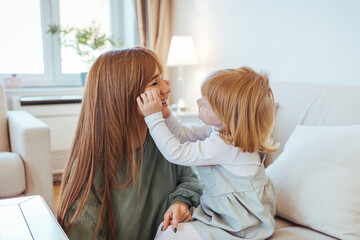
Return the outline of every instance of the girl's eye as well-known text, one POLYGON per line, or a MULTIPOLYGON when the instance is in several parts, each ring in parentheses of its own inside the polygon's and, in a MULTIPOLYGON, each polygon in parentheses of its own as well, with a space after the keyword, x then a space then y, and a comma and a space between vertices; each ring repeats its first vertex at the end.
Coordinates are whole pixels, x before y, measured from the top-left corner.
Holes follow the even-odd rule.
POLYGON ((155 86, 159 84, 157 82, 153 82, 151 85, 151 86, 155 86))

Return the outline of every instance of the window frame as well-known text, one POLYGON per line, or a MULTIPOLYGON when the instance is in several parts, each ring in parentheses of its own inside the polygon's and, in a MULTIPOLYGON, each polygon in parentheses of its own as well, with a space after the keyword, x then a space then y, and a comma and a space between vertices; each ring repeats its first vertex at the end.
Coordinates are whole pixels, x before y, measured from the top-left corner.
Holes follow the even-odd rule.
MULTIPOLYGON (((53 24, 60 25, 60 0, 39 0, 40 6, 42 34, 43 48, 44 70, 44 74, 17 74, 17 77, 21 78, 24 87, 43 87, 48 86, 52 87, 57 86, 81 86, 80 74, 65 74, 61 72, 61 46, 59 43, 59 36, 46 33, 49 25, 53 24)), ((135 7, 133 1, 129 0, 108 0, 109 4, 110 32, 114 37, 124 42, 124 47, 128 47, 135 46, 138 42, 138 35, 136 29, 135 7), (127 31, 128 36, 124 37, 124 32, 127 31)), ((0 73, 0 79, 11 76, 14 73, 0 73)))

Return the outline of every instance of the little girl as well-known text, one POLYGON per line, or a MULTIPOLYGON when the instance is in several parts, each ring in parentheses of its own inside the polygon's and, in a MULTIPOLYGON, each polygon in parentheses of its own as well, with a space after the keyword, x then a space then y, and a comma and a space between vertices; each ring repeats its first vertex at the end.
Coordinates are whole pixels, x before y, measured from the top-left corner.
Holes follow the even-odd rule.
POLYGON ((202 98, 196 100, 199 107, 199 117, 206 125, 200 126, 184 127, 172 115, 165 120, 160 112, 162 103, 155 92, 146 92, 137 98, 138 105, 144 116, 151 135, 161 152, 168 161, 177 164, 187 166, 196 166, 202 182, 205 186, 200 205, 193 209, 191 222, 179 224, 178 231, 159 231, 155 239, 265 239, 272 235, 275 225, 274 219, 276 202, 274 188, 270 179, 266 176, 264 166, 264 159, 261 160, 259 153, 274 152, 277 147, 272 141, 270 136, 273 129, 275 114, 275 107, 273 93, 269 86, 269 80, 267 76, 256 72, 247 66, 237 69, 228 69, 215 72, 206 78, 201 87, 202 98))

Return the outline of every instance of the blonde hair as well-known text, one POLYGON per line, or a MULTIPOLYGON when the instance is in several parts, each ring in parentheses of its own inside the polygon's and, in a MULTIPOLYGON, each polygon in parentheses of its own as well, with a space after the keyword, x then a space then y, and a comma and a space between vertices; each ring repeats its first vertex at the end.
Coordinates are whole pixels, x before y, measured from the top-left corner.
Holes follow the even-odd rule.
POLYGON ((202 85, 201 90, 202 95, 208 100, 214 112, 224 124, 223 129, 219 130, 220 135, 225 142, 240 148, 245 152, 272 152, 276 151, 278 146, 274 144, 271 135, 274 125, 276 107, 275 106, 273 93, 269 85, 269 77, 265 74, 259 74, 249 67, 244 67, 236 69, 227 69, 214 72, 207 77, 202 85))
MULTIPOLYGON (((81 111, 70 156, 66 164, 61 185, 57 218, 61 226, 66 227, 66 233, 72 227, 84 206, 96 174, 100 169, 105 177, 104 186, 101 190, 102 198, 101 208, 97 226, 93 238, 97 235, 101 220, 106 222, 107 238, 116 239, 116 228, 110 195, 112 187, 125 188, 136 181, 138 169, 142 163, 142 158, 136 160, 135 147, 136 142, 142 142, 141 129, 147 129, 144 120, 137 108, 136 97, 143 92, 158 67, 161 74, 164 70, 159 60, 153 52, 144 48, 130 48, 132 49, 114 50, 106 52, 97 58, 91 67, 87 77, 81 111), (115 184, 115 178, 120 168, 124 163, 131 174, 129 179, 122 185, 115 184), (69 224, 65 225, 64 219, 80 193, 79 206, 71 217, 69 224)), ((139 150, 142 154, 142 145, 139 150)))

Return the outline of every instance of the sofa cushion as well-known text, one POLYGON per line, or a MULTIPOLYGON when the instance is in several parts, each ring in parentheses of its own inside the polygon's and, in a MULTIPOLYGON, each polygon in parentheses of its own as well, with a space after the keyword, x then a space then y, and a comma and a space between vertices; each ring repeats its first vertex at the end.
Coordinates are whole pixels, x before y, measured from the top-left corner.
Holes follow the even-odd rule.
POLYGON ((299 125, 295 130, 287 142, 281 155, 265 170, 274 183, 277 194, 277 215, 298 224, 306 226, 316 230, 341 239, 360 239, 360 143, 360 125, 340 126, 303 126, 299 125))
POLYGON ((0 152, 4 151, 8 152, 10 148, 9 147, 8 127, 6 112, 7 110, 6 101, 6 97, 4 87, 0 81, 0 152))
POLYGON ((283 150, 284 145, 297 125, 319 126, 320 125, 326 126, 335 125, 353 125, 360 124, 360 93, 360 85, 346 85, 324 84, 318 84, 294 82, 277 82, 275 81, 270 83, 274 94, 275 101, 280 104, 276 116, 275 127, 273 135, 274 141, 281 144, 279 150, 271 154, 267 154, 266 166, 273 162, 283 150))
POLYGON ((295 224, 284 219, 277 216, 275 218, 276 223, 275 230, 285 228, 285 227, 296 226, 295 224))
POLYGON ((0 196, 1 198, 5 197, 9 197, 16 196, 24 192, 26 187, 25 178, 25 174, 23 162, 18 154, 9 152, 0 152, 0 196))
POLYGON ((336 239, 329 236, 319 232, 313 230, 309 228, 302 227, 277 216, 275 218, 276 222, 275 231, 273 235, 269 238, 267 239, 276 240, 285 240, 292 239, 290 240, 297 239, 302 240, 306 239, 311 240, 315 239, 320 240, 325 240, 336 239))
POLYGON ((306 228, 298 226, 294 226, 290 227, 287 227, 276 230, 273 235, 269 238, 267 239, 272 240, 332 240, 337 239, 332 237, 331 237, 322 233, 306 228))

